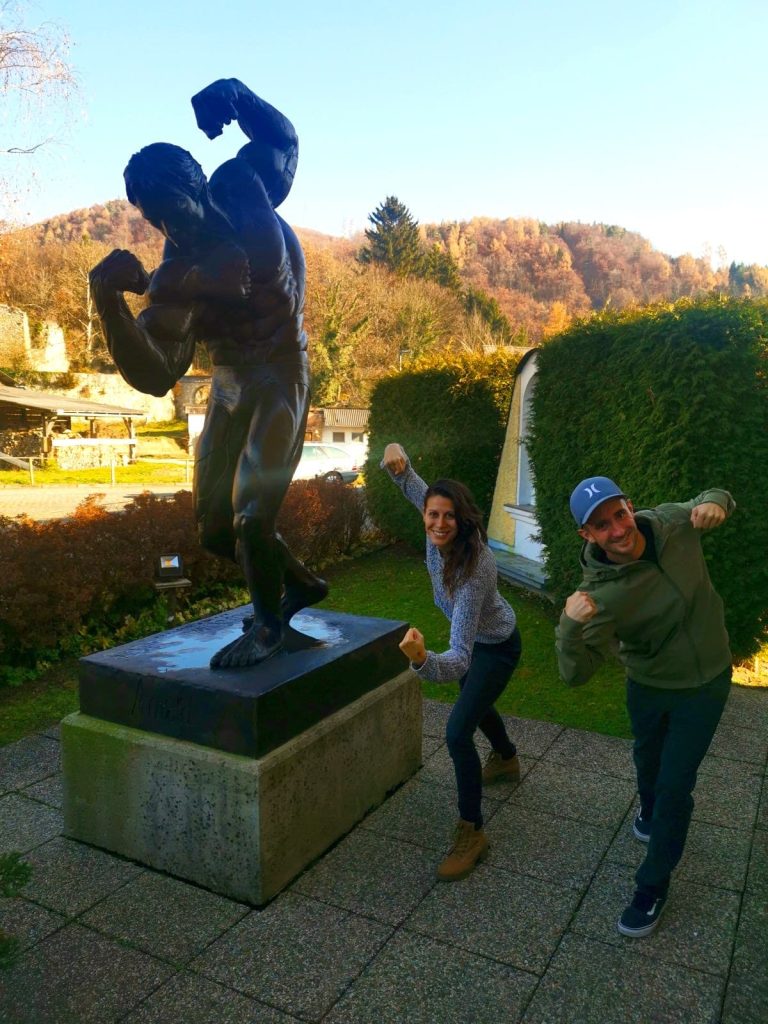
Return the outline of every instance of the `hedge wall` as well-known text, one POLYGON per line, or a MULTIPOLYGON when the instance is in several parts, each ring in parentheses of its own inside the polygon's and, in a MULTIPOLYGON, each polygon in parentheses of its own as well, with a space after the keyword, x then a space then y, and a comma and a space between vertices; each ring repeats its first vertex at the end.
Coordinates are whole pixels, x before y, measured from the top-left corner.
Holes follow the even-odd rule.
POLYGON ((424 531, 422 523, 379 465, 386 445, 394 440, 403 445, 418 473, 428 482, 444 476, 459 479, 471 489, 487 520, 490 510, 512 393, 515 369, 521 353, 502 349, 488 355, 461 354, 413 363, 407 371, 379 381, 372 394, 370 418, 369 455, 366 467, 366 487, 369 511, 375 523, 389 534, 419 546, 424 544, 424 531))
POLYGON ((687 500, 709 487, 720 486, 732 492, 738 507, 733 519, 703 539, 712 580, 723 598, 734 655, 741 659, 756 652, 768 622, 768 397, 767 366, 768 304, 761 302, 716 297, 597 317, 577 324, 540 349, 529 450, 533 465, 538 516, 553 590, 562 599, 578 585, 580 543, 567 505, 571 490, 585 475, 600 474, 614 478, 632 498, 636 508, 651 507, 664 501, 687 500))

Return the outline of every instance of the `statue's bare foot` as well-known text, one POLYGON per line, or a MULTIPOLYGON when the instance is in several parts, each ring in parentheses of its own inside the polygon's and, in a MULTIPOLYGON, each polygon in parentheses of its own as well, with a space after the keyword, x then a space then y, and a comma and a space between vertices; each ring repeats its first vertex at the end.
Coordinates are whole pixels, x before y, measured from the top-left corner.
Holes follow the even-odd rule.
POLYGON ((255 626, 251 618, 251 625, 241 636, 214 654, 210 661, 210 668, 242 668, 258 664, 270 657, 281 649, 283 644, 282 631, 278 628, 263 625, 255 626))
MULTIPOLYGON (((296 585, 286 586, 280 607, 283 621, 286 625, 294 615, 304 608, 319 603, 327 597, 329 592, 328 584, 317 576, 316 582, 306 585, 296 585)), ((243 617, 242 627, 244 634, 252 627, 254 619, 252 614, 243 617)))

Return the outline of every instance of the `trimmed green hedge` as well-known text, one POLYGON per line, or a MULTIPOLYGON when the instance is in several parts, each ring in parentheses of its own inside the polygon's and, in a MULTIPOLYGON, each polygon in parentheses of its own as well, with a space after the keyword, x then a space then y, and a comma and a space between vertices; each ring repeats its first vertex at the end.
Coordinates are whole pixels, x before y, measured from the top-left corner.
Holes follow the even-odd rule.
POLYGON ((451 477, 462 481, 471 489, 487 521, 491 506, 519 353, 502 349, 488 355, 461 354, 413 363, 407 371, 379 381, 372 394, 370 418, 369 458, 366 467, 366 489, 370 514, 379 527, 394 536, 418 546, 424 543, 424 527, 379 465, 386 444, 395 441, 403 445, 418 473, 429 483, 440 477, 451 477))
POLYGON ((768 395, 767 369, 768 303, 715 297, 595 317, 574 325, 540 350, 529 448, 534 471, 537 510, 552 588, 561 600, 578 585, 580 544, 568 507, 569 494, 580 479, 592 474, 611 476, 632 498, 636 508, 650 507, 665 501, 688 500, 709 487, 721 486, 732 493, 738 505, 734 518, 703 540, 712 580, 724 600, 734 656, 744 658, 757 651, 768 621, 768 395))

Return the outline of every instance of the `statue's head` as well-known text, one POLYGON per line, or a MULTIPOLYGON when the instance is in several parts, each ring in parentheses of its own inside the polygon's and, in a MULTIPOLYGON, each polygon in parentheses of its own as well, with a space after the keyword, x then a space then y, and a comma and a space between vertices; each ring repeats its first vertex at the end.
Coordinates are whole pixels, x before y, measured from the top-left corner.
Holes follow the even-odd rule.
POLYGON ((177 146, 165 143, 156 143, 145 147, 131 157, 124 172, 128 200, 140 210, 145 218, 172 241, 177 242, 179 238, 194 233, 212 206, 208 183, 202 168, 188 152, 177 146))

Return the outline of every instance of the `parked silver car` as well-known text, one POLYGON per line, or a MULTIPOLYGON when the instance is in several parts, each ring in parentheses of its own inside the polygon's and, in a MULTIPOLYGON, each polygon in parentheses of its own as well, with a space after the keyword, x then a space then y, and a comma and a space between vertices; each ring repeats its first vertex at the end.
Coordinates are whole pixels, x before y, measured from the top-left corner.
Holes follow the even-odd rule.
POLYGON ((304 443, 301 458, 294 474, 293 480, 306 480, 320 477, 330 482, 345 483, 352 483, 357 479, 362 467, 357 465, 354 457, 341 449, 330 445, 318 443, 304 443))

